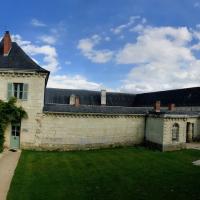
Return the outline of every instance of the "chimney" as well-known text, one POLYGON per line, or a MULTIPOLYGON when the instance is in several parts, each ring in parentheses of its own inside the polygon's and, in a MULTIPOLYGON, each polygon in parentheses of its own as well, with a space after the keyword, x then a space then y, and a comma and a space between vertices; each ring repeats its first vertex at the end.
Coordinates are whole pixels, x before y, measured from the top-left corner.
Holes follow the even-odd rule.
POLYGON ((175 109, 175 104, 172 103, 168 105, 168 110, 170 111, 174 111, 175 109))
POLYGON ((160 101, 156 101, 154 105, 154 111, 156 112, 160 112, 160 103, 161 105, 160 101))
POLYGON ((75 105, 75 98, 76 98, 74 94, 70 95, 69 105, 70 104, 71 105, 75 105))
POLYGON ((106 105, 106 90, 101 90, 101 105, 106 105))
POLYGON ((78 107, 80 104, 80 99, 77 95, 75 98, 75 107, 78 107))
POLYGON ((11 49, 12 45, 12 43, 9 31, 6 31, 3 38, 3 52, 4 56, 8 56, 9 53, 11 49))

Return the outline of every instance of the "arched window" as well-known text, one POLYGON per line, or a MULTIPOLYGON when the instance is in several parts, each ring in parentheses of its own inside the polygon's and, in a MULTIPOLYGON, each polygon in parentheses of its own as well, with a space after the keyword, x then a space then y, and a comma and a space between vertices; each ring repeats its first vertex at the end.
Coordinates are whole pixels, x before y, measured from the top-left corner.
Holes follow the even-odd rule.
POLYGON ((176 122, 174 125, 173 123, 172 132, 172 141, 178 141, 179 139, 179 126, 176 122))

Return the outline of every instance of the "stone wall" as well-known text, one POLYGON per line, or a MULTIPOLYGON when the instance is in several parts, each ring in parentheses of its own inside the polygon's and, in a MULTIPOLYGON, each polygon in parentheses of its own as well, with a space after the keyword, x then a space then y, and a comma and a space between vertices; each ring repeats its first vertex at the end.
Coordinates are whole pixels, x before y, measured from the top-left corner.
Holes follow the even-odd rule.
POLYGON ((180 149, 185 148, 186 138, 186 130, 187 118, 183 117, 166 117, 165 119, 164 117, 164 122, 163 139, 163 150, 165 151, 176 150, 180 149), (179 125, 179 132, 178 141, 172 141, 172 128, 175 123, 179 125))
MULTIPOLYGON (((8 83, 28 83, 28 101, 17 100, 17 104, 23 107, 28 114, 28 118, 21 121, 20 148, 31 149, 38 149, 53 150, 57 149, 61 150, 80 149, 127 145, 139 144, 143 142, 144 136, 144 116, 120 116, 112 115, 114 116, 102 115, 79 115, 47 114, 43 113, 45 81, 45 74, 29 73, 22 73, 0 72, 0 99, 7 101, 7 87, 8 83)), ((6 136, 5 147, 10 147, 10 142, 11 126, 8 126, 5 135, 6 136)))
POLYGON ((156 116, 148 116, 146 122, 146 140, 149 142, 162 145, 163 143, 163 122, 164 122, 163 118, 156 116))
MULTIPOLYGON (((22 120, 21 127, 21 137, 20 139, 22 143, 26 138, 27 133, 30 137, 28 138, 32 143, 35 140, 33 132, 36 132, 37 123, 35 119, 38 113, 42 113, 44 103, 44 99, 45 79, 46 75, 44 74, 32 73, 21 73, 1 72, 0 75, 0 97, 3 101, 7 101, 7 91, 8 83, 27 83, 28 85, 28 99, 26 100, 18 100, 17 103, 18 106, 22 106, 26 111, 28 114, 28 119, 24 120, 22 120)), ((10 146, 11 125, 10 127, 9 125, 5 133, 5 138, 6 140, 4 146, 9 148, 10 146)))
POLYGON ((187 118, 186 116, 168 115, 170 116, 160 115, 150 115, 147 117, 146 124, 146 138, 147 144, 156 147, 164 151, 178 150, 179 149, 185 148, 186 142, 186 132, 187 122, 195 123, 194 124, 194 134, 196 135, 200 134, 198 132, 199 119, 197 117, 193 117, 187 118), (179 128, 179 132, 178 141, 173 141, 172 138, 172 128, 175 123, 178 124, 179 128))
POLYGON ((104 147, 119 146, 139 144, 143 143, 144 137, 144 116, 129 116, 87 115, 82 115, 76 114, 72 115, 68 114, 41 114, 36 118, 37 124, 37 128, 35 133, 31 134, 29 132, 24 135, 21 142, 21 147, 25 149, 52 150, 63 150, 84 149, 99 148, 104 147))
MULTIPOLYGON (((171 115, 167 117, 163 115, 149 115, 145 117, 144 115, 114 115, 92 114, 69 114, 43 113, 45 82, 45 74, 31 73, 22 73, 0 72, 0 99, 7 101, 7 87, 8 83, 27 83, 29 87, 28 90, 28 100, 24 101, 18 99, 17 104, 23 107, 28 114, 28 118, 21 121, 21 131, 20 142, 21 148, 27 149, 50 150, 61 150, 84 149, 107 147, 115 146, 134 145, 143 143, 145 137, 147 141, 160 146, 162 150, 172 150, 184 148, 186 140, 186 132, 187 122, 194 123, 194 136, 200 139, 200 119, 197 117, 183 117, 171 115), (179 140, 174 142, 172 139, 172 127, 175 122, 179 125, 179 140)), ((8 126, 5 133, 6 138, 5 147, 10 147, 11 126, 8 126)))
POLYGON ((199 141, 200 139, 200 119, 197 117, 191 117, 187 119, 187 122, 193 123, 194 125, 194 139, 199 141))

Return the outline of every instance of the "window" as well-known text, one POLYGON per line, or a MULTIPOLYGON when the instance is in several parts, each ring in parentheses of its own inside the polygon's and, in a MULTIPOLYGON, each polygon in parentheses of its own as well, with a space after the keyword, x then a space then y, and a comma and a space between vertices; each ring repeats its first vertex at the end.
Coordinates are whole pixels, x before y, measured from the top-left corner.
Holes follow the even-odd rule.
POLYGON ((12 127, 12 136, 17 137, 15 136, 20 136, 20 125, 18 124, 13 124, 12 127))
POLYGON ((8 99, 14 96, 15 97, 19 99, 26 100, 27 100, 28 94, 28 84, 20 83, 8 83, 8 99))
POLYGON ((175 123, 172 128, 172 141, 178 141, 179 139, 179 125, 176 123, 175 123))
POLYGON ((23 95, 23 83, 13 83, 14 91, 14 96, 19 99, 22 99, 23 95))

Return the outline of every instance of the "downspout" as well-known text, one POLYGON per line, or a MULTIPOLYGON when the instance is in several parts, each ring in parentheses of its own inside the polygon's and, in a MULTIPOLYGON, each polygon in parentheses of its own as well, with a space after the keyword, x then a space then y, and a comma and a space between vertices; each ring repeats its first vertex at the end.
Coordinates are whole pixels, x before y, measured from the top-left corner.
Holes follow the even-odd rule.
POLYGON ((147 123, 148 111, 147 112, 145 115, 144 128, 144 144, 146 147, 146 135, 147 123))

